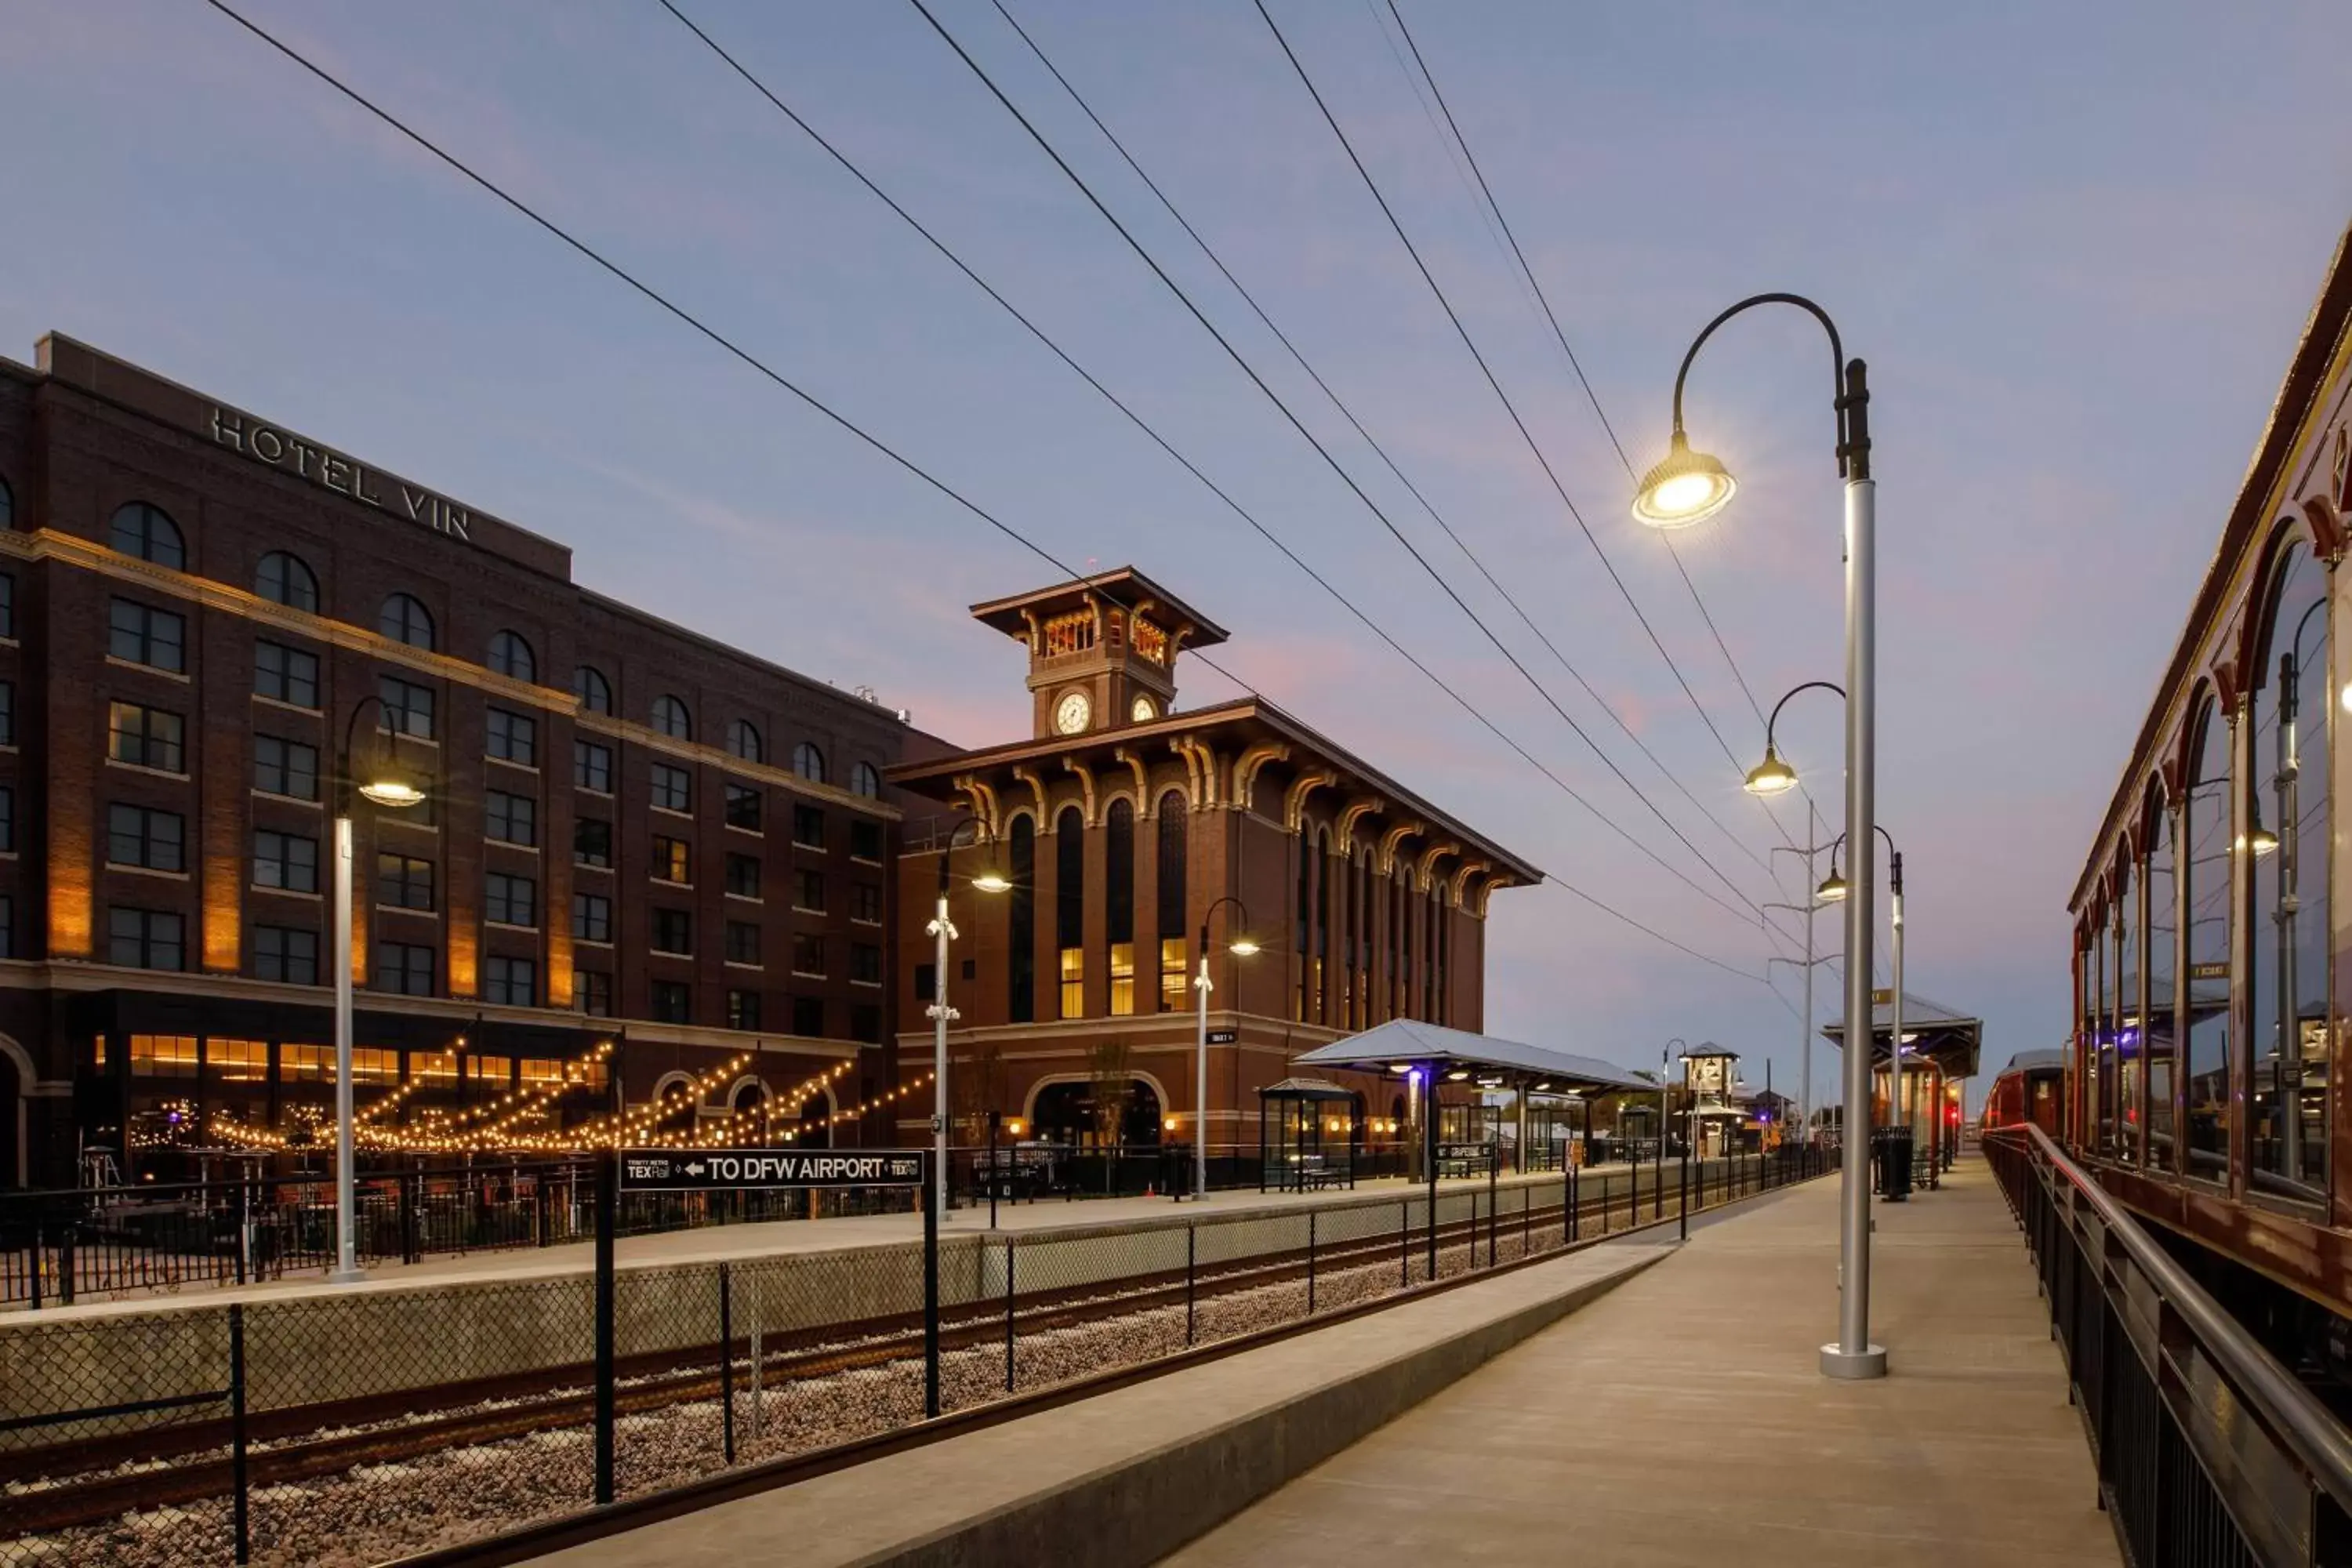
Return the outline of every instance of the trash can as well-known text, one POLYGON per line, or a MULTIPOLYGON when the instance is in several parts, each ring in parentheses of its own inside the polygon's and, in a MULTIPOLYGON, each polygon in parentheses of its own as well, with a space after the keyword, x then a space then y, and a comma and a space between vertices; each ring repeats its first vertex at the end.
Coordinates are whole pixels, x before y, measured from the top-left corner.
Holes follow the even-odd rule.
POLYGON ((1885 1173, 1885 1195, 1889 1202, 1906 1202, 1912 1186, 1913 1135, 1909 1128, 1895 1128, 1885 1133, 1882 1152, 1885 1173))

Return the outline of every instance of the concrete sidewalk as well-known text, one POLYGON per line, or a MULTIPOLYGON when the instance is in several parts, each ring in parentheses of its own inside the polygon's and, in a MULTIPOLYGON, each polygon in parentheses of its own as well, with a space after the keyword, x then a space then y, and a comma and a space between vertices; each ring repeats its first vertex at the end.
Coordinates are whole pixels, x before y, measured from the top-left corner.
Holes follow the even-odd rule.
POLYGON ((1969 1159, 1935 1192, 1901 1205, 1879 1205, 1873 1325, 1891 1359, 1886 1380, 1846 1384, 1821 1377, 1815 1355, 1836 1324, 1837 1182, 1818 1182, 1698 1231, 1675 1256, 1491 1363, 1167 1559, 1173 1568, 1318 1561, 1340 1547, 1352 1568, 1573 1561, 1628 1568, 1728 1561, 1759 1565, 2003 1564, 2007 1568, 2118 1563, 2108 1519, 2096 1510, 2094 1468, 2021 1239, 1987 1168, 1969 1159))

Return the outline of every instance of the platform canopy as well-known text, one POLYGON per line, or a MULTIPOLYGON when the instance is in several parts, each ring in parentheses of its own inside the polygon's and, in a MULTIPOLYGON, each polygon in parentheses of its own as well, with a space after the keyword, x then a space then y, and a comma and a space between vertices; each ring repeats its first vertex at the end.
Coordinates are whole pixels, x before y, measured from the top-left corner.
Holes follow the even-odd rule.
POLYGON ((1656 1094, 1658 1083, 1597 1059, 1407 1019, 1399 1019, 1318 1047, 1294 1059, 1293 1068, 1344 1068, 1402 1075, 1413 1067, 1429 1067, 1444 1080, 1459 1072, 1465 1079, 1487 1080, 1485 1085, 1557 1093, 1584 1093, 1633 1090, 1656 1094))
MULTIPOLYGON (((1903 1017, 1906 1063, 1923 1063, 1939 1068, 1948 1078, 1972 1078, 1979 1070, 1982 1021, 1915 993, 1904 993, 1903 1017)), ((1891 990, 1882 989, 1873 992, 1873 1060, 1874 1065, 1888 1061, 1893 1013, 1891 990)), ((1822 1037, 1843 1047, 1843 1020, 1824 1025, 1822 1037)))

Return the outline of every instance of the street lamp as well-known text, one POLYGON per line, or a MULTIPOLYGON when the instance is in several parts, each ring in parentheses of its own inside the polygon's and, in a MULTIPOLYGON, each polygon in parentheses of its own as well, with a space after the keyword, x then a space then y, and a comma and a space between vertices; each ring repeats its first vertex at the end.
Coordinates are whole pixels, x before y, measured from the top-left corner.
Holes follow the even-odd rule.
POLYGON ((1213 902, 1203 913, 1199 942, 1199 969, 1194 983, 1197 994, 1195 1170, 1194 1194, 1196 1200, 1205 1199, 1208 1116, 1208 1003, 1213 985, 1209 964, 1210 921, 1221 908, 1230 903, 1241 911, 1242 932, 1230 940, 1226 950, 1236 957, 1248 958, 1261 952, 1261 945, 1246 932, 1249 918, 1244 901, 1228 894, 1213 902))
POLYGON ((950 917, 950 860, 958 840, 966 827, 973 830, 975 844, 984 837, 991 847, 989 860, 971 880, 975 889, 989 893, 1005 892, 1013 886, 995 863, 992 837, 975 816, 965 816, 950 829, 945 843, 940 847, 934 917, 926 931, 935 938, 934 997, 926 1013, 934 1022, 934 1157, 933 1200, 940 1221, 945 1221, 948 1207, 949 1072, 947 1035, 949 1023, 958 1016, 949 1000, 950 942, 958 935, 950 917))
MULTIPOLYGON (((1906 1038, 1903 1028, 1905 934, 1903 906, 1903 858, 1893 839, 1882 826, 1874 830, 1885 841, 1889 853, 1893 969, 1890 1036, 1890 1122, 1898 1125, 1907 1138, 1913 1124, 1904 1111, 1902 1053, 1906 1038)), ((1843 834, 1832 843, 1832 873, 1818 890, 1823 898, 1834 900, 1845 899, 1848 886, 1836 873, 1836 851, 1844 839, 1843 834)), ((1855 1052, 1853 1016, 1849 1013, 1844 1047, 1850 1056, 1855 1052)), ((1868 1061, 1874 1028, 1865 1026, 1861 1050, 1862 1060, 1868 1061)), ((1900 1201, 1897 1191, 1890 1179, 1888 1197, 1900 1201)))
POLYGON ((354 795, 385 809, 404 809, 421 804, 427 795, 418 778, 402 766, 396 753, 398 731, 386 723, 380 731, 388 738, 363 770, 354 769, 352 752, 358 720, 373 706, 390 715, 379 695, 364 696, 349 713, 336 758, 334 783, 333 910, 334 1026, 336 1053, 337 1259, 331 1281, 350 1284, 364 1278, 356 1258, 352 911, 354 795))
MULTIPOLYGON (((1811 314, 1828 332, 1832 360, 1837 465, 1844 484, 1846 626, 1846 820, 1861 895, 1848 901, 1845 975, 1848 1020, 1870 1017, 1872 915, 1870 868, 1874 822, 1874 485, 1869 468, 1866 366, 1861 359, 1846 360, 1836 326, 1820 306, 1799 295, 1775 292, 1750 297, 1720 312, 1690 344, 1675 380, 1670 454, 1643 477, 1633 501, 1633 513, 1645 524, 1664 529, 1690 526, 1724 509, 1737 487, 1722 462, 1690 448, 1683 426, 1683 392, 1690 366, 1706 341, 1732 316, 1764 304, 1790 304, 1811 314)), ((1846 1051, 1846 1125, 1843 1153, 1842 1244, 1847 1262, 1841 1300, 1839 1340, 1821 1351, 1823 1373, 1841 1378, 1872 1378, 1885 1373, 1885 1352, 1868 1340, 1868 1163, 1866 1141, 1870 1083, 1868 1052, 1846 1051)))

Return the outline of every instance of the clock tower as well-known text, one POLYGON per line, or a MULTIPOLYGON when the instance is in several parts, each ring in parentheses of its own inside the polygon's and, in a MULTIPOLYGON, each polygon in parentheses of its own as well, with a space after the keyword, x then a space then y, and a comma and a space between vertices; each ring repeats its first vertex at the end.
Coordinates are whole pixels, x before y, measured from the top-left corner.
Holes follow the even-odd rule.
POLYGON ((1204 647, 1225 640, 1225 632, 1130 567, 1118 569, 972 606, 972 616, 1024 644, 1030 653, 1027 683, 1033 696, 1034 737, 1085 735, 1153 722, 1168 715, 1175 697, 1175 662, 1183 647, 1204 647))

